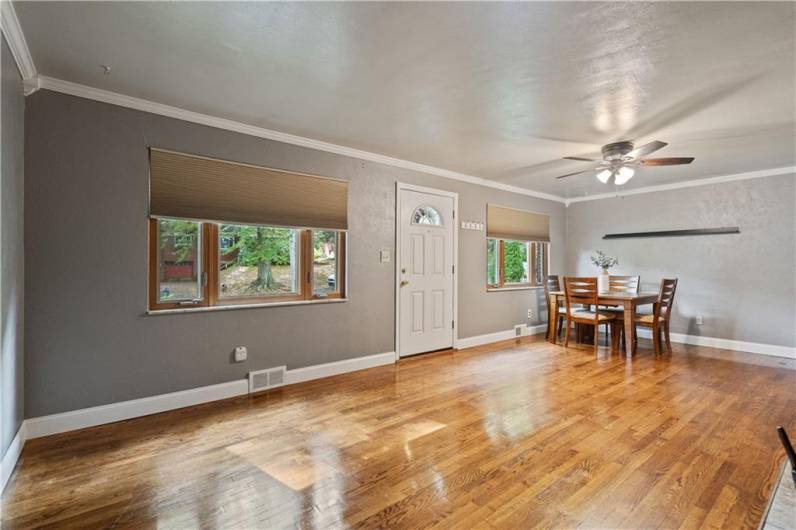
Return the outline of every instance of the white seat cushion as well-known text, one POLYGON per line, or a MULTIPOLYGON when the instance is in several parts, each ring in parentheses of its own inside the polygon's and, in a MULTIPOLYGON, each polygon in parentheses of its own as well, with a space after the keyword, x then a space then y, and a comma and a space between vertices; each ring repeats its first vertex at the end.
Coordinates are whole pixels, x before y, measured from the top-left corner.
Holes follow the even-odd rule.
POLYGON ((585 320, 596 320, 600 322, 613 320, 616 316, 612 314, 601 313, 603 312, 596 313, 592 311, 582 311, 576 311, 572 313, 572 317, 575 318, 585 320))

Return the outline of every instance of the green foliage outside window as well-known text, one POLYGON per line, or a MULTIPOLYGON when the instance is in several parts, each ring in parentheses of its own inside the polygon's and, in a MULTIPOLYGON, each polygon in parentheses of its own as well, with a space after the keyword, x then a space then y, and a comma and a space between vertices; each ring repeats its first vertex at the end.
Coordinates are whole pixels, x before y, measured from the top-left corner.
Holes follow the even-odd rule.
POLYGON ((161 251, 167 250, 171 247, 175 254, 176 262, 184 262, 191 258, 196 247, 196 240, 198 236, 198 229, 199 225, 196 221, 175 220, 161 219, 159 223, 161 251))
POLYGON ((220 236, 230 238, 234 243, 227 249, 226 253, 238 252, 235 258, 235 264, 245 266, 258 266, 258 274, 253 287, 264 288, 271 288, 275 285, 271 267, 275 265, 290 265, 290 257, 294 231, 290 229, 241 225, 220 225, 220 236))
POLYGON ((505 283, 524 283, 528 281, 525 271, 528 260, 528 246, 526 242, 510 241, 506 240, 504 244, 504 279, 505 283))

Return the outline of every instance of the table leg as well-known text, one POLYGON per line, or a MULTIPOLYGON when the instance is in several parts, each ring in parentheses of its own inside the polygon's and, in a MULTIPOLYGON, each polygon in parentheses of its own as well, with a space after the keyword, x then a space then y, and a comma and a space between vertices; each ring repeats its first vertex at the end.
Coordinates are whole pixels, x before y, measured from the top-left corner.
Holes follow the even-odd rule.
POLYGON ((557 342, 557 336, 558 332, 557 328, 558 318, 558 296, 550 294, 549 297, 549 305, 550 309, 548 319, 548 341, 554 344, 557 342))
POLYGON ((623 316, 624 322, 625 346, 625 356, 628 358, 632 357, 633 351, 635 332, 635 328, 634 317, 635 309, 631 301, 624 301, 623 306, 624 312, 623 316))

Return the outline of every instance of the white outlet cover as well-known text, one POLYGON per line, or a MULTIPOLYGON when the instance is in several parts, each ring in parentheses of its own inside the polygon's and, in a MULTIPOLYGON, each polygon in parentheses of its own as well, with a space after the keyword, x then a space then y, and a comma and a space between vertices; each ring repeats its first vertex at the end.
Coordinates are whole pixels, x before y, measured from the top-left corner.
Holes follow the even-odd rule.
POLYGON ((238 346, 237 348, 236 346, 234 353, 234 357, 236 362, 241 362, 246 360, 247 358, 247 348, 244 346, 238 346))
POLYGON ((391 259, 391 254, 389 250, 381 250, 380 253, 380 262, 383 263, 389 263, 391 259))

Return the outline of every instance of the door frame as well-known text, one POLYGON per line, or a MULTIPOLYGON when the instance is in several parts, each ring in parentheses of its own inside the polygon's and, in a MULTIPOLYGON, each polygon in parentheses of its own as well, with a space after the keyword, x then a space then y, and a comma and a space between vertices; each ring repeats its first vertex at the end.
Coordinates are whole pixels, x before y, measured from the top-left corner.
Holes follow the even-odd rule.
POLYGON ((397 181, 396 186, 396 207, 395 224, 396 228, 394 282, 395 292, 395 328, 394 332, 395 346, 395 358, 396 362, 401 358, 400 349, 400 275, 402 224, 400 219, 402 206, 401 199, 401 191, 406 190, 452 198, 454 202, 453 207, 453 237, 452 250, 454 267, 452 277, 453 284, 452 295, 452 301, 453 309, 452 316, 454 324, 453 331, 452 347, 457 350, 458 344, 458 275, 460 270, 458 260, 458 220, 455 215, 458 211, 458 193, 444 190, 404 183, 397 181))

